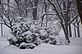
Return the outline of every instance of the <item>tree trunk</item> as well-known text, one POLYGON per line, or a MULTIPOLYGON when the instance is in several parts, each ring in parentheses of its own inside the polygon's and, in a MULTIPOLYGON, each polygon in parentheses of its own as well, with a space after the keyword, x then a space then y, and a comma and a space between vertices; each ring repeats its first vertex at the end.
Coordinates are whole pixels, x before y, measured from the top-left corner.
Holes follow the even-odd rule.
MULTIPOLYGON (((33 19, 36 20, 37 20, 37 7, 35 8, 33 8, 33 19)), ((38 4, 38 0, 33 0, 33 7, 37 6, 38 4)))
POLYGON ((78 25, 77 29, 78 37, 80 37, 80 34, 79 23, 77 23, 77 27, 78 25))
POLYGON ((3 25, 1 23, 1 35, 3 38, 3 25))
MULTIPOLYGON (((48 3, 47 5, 46 0, 44 0, 45 9, 45 13, 47 13, 49 8, 48 7, 48 3)), ((46 26, 47 28, 48 19, 48 15, 46 15, 46 26)))
POLYGON ((65 36, 66 34, 66 38, 68 41, 69 44, 70 42, 69 38, 68 27, 68 22, 66 22, 65 25, 65 31, 66 29, 65 34, 66 32, 65 36))
MULTIPOLYGON (((45 13, 47 13, 47 6, 46 1, 44 1, 45 7, 45 13)), ((47 14, 46 16, 46 28, 47 26, 47 14)))
MULTIPOLYGON (((63 10, 68 10, 64 12, 63 11, 64 17, 65 18, 63 18, 65 23, 64 27, 65 31, 64 31, 66 39, 68 42, 69 43, 70 43, 69 36, 69 31, 68 27, 69 29, 68 21, 69 23, 69 19, 68 15, 69 11, 68 6, 67 7, 64 0, 63 2, 63 10)), ((67 5, 69 5, 68 3, 67 5)))
POLYGON ((0 6, 1 4, 1 0, 0 1, 0 6))
POLYGON ((81 25, 82 23, 82 0, 76 0, 78 9, 79 14, 81 21, 81 25))
POLYGON ((74 32, 75 38, 77 35, 76 34, 76 30, 75 23, 74 24, 74 32))
POLYGON ((71 25, 72 24, 67 25, 69 26, 69 36, 72 37, 71 25))
POLYGON ((61 21, 60 23, 63 29, 65 36, 66 39, 69 44, 70 42, 68 34, 68 25, 66 23, 64 26, 62 22, 61 21))

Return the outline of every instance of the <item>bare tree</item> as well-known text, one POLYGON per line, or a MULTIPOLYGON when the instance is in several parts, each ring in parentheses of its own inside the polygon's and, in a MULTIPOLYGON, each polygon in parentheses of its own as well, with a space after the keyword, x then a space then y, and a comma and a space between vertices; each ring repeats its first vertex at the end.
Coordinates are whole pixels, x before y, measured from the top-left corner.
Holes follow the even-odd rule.
MULTIPOLYGON (((67 3, 67 7, 65 1, 63 1, 63 8, 65 9, 63 11, 65 11, 65 12, 62 12, 60 13, 57 9, 56 5, 54 5, 54 3, 51 0, 48 0, 49 3, 52 5, 57 14, 57 15, 59 17, 60 20, 60 23, 62 27, 64 32, 64 31, 65 37, 68 43, 70 43, 69 36, 68 36, 68 23, 69 21, 68 21, 69 2, 67 3)), ((58 6, 60 8, 60 11, 62 11, 60 6, 58 6)), ((57 4, 59 5, 58 3, 57 4)), ((70 1, 68 0, 68 1, 70 1)), ((57 1, 58 2, 58 1, 57 1)))
MULTIPOLYGON (((71 25, 70 24, 71 24, 71 22, 73 22, 77 18, 78 14, 76 14, 76 16, 73 17, 73 20, 71 20, 70 15, 69 15, 71 10, 70 10, 70 7, 71 7, 71 0, 63 0, 61 1, 61 0, 55 0, 56 4, 51 1, 51 0, 47 0, 53 7, 56 13, 57 13, 57 15, 59 18, 60 19, 60 23, 61 25, 65 34, 66 39, 68 41, 68 43, 70 43, 70 40, 69 40, 69 35, 71 38, 72 34, 71 34, 71 25), (60 6, 63 5, 63 8, 60 6), (62 3, 60 4, 60 2, 62 3), (68 29, 69 28, 69 29, 68 29)), ((79 27, 79 26, 78 26, 79 27)), ((79 30, 78 30, 79 31, 79 30)), ((79 33, 79 32, 78 32, 79 33)))
MULTIPOLYGON (((33 19, 36 20, 37 20, 37 7, 35 8, 33 8, 33 19)), ((34 7, 38 5, 38 0, 33 0, 32 5, 34 7)))
POLYGON ((10 0, 7 0, 7 2, 5 3, 3 2, 3 0, 2 0, 2 3, 1 3, 1 11, 0 11, 0 16, 4 23, 8 28, 10 28, 11 30, 14 30, 12 28, 15 22, 15 18, 13 17, 14 11, 13 11, 10 9, 12 7, 10 6, 10 0), (6 8, 5 7, 6 6, 6 8), (7 8, 7 9, 6 9, 7 8))
POLYGON ((81 21, 82 24, 82 0, 76 0, 78 9, 79 14, 81 21))

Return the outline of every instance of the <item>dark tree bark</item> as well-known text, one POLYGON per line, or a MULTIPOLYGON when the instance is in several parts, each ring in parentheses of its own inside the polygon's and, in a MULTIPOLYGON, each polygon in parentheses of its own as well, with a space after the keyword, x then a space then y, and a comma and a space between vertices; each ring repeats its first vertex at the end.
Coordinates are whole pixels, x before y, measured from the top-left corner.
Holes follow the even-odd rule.
POLYGON ((65 31, 64 30, 66 37, 66 38, 68 41, 68 43, 70 43, 69 36, 69 28, 68 30, 69 26, 68 24, 70 17, 69 19, 68 13, 69 15, 69 10, 70 6, 68 5, 70 5, 69 0, 68 0, 67 7, 65 1, 63 1, 63 10, 68 10, 62 13, 64 13, 64 19, 63 17, 65 24, 64 26, 65 28, 64 27, 65 31))
POLYGON ((81 25, 82 23, 82 0, 76 0, 78 9, 79 14, 81 21, 81 25))
MULTIPOLYGON (((45 8, 45 13, 47 13, 47 5, 45 0, 44 0, 45 8)), ((46 16, 46 27, 47 25, 47 14, 46 16)))
POLYGON ((75 37, 77 37, 76 33, 76 29, 75 24, 74 22, 74 33, 75 37))
MULTIPOLYGON (((48 3, 47 5, 46 0, 44 0, 45 12, 46 13, 48 13, 48 3)), ((46 15, 46 26, 47 28, 48 19, 48 15, 46 15)))
POLYGON ((19 0, 15 0, 16 4, 19 4, 19 0))
POLYGON ((69 36, 72 37, 71 25, 69 23, 68 27, 69 25, 69 36))
MULTIPOLYGON (((27 18, 27 12, 28 14, 27 9, 25 9, 26 12, 25 15, 27 18)), ((26 4, 25 2, 26 7, 27 8, 27 0, 25 0, 26 4)))
MULTIPOLYGON (((68 23, 70 20, 70 15, 69 17, 70 10, 69 10, 71 6, 71 2, 72 1, 68 0, 67 9, 67 13, 68 23)), ((71 26, 71 24, 69 24, 68 27, 68 31, 69 37, 72 37, 71 26)))
POLYGON ((77 23, 77 27, 78 25, 77 29, 78 37, 80 37, 80 32, 79 23, 77 23))
POLYGON ((77 36, 80 37, 80 31, 79 24, 80 22, 78 18, 76 18, 76 22, 77 28, 76 26, 77 32, 77 36))
MULTIPOLYGON (((37 7, 35 8, 33 8, 33 19, 36 20, 37 20, 37 7)), ((37 6, 38 4, 38 0, 33 0, 33 7, 37 6)))
POLYGON ((1 4, 1 0, 0 1, 0 6, 1 4))
POLYGON ((1 23, 1 35, 3 38, 3 25, 1 23))

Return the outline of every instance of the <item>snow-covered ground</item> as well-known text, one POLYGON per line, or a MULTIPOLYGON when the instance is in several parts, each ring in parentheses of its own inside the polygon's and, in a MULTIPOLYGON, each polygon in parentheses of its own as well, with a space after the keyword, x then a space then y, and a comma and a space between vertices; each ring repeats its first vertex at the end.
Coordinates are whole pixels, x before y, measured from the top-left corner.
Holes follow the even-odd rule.
POLYGON ((7 42, 4 38, 0 38, 0 54, 82 54, 82 41, 81 43, 82 39, 82 38, 79 38, 75 39, 71 38, 71 42, 68 46, 64 45, 60 46, 56 46, 48 44, 46 44, 44 43, 39 46, 38 46, 33 49, 21 49, 17 48, 14 46, 8 46, 8 40, 7 42))
MULTIPOLYGON (((14 46, 7 46, 9 45, 8 41, 4 38, 1 38, 0 36, 0 54, 82 54, 82 41, 81 43, 82 39, 82 35, 81 33, 81 38, 73 38, 75 37, 71 38, 70 37, 71 42, 68 46, 64 45, 60 46, 52 45, 43 43, 39 46, 38 46, 33 49, 20 49, 14 46)), ((82 26, 80 26, 80 32, 82 32, 82 26)))

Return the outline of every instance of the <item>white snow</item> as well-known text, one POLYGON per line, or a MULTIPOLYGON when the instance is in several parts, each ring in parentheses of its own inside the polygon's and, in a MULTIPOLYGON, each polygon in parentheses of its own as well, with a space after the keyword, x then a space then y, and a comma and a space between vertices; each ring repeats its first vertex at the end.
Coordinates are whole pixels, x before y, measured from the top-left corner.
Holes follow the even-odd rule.
POLYGON ((8 49, 1 48, 0 50, 0 54, 82 54, 81 49, 82 51, 82 47, 75 47, 71 46, 73 47, 69 46, 70 47, 64 46, 53 46, 55 47, 48 46, 44 47, 46 46, 40 46, 38 47, 37 47, 34 49, 33 50, 29 49, 21 50, 17 48, 12 48, 10 49, 6 48, 8 49))
POLYGON ((0 38, 0 54, 82 54, 82 41, 81 43, 82 39, 82 36, 81 38, 77 38, 77 39, 70 38, 71 42, 68 46, 64 45, 59 46, 47 44, 43 43, 39 46, 38 46, 33 49, 20 49, 12 45, 10 46, 7 45, 9 44, 7 40, 3 38, 0 38))
MULTIPOLYGON (((75 37, 71 38, 70 37, 71 43, 68 45, 62 45, 56 46, 58 45, 52 45, 43 43, 39 46, 38 46, 33 49, 20 49, 14 46, 13 45, 9 46, 9 42, 4 38, 1 38, 0 36, 0 54, 82 54, 82 41, 81 43, 82 39, 82 33, 80 38, 73 38, 75 37)), ((81 28, 80 27, 80 32, 82 32, 82 26, 80 26, 81 28)), ((7 32, 7 31, 6 30, 6 32, 7 32)), ((62 34, 62 33, 61 32, 61 34, 62 34)))

